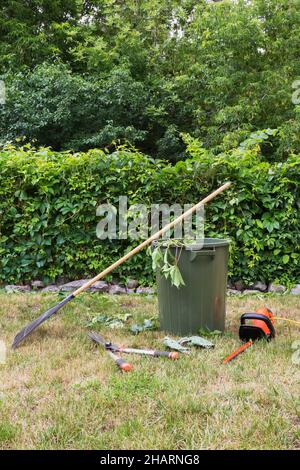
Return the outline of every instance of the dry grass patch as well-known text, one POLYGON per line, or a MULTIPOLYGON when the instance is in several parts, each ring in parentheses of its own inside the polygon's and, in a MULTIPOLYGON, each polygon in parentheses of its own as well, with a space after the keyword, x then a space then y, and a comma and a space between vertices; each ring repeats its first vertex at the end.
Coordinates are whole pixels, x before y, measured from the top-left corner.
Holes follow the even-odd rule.
MULTIPOLYGON (((226 335, 214 338, 217 347, 212 351, 195 351, 189 357, 181 356, 179 362, 135 356, 126 356, 134 366, 134 372, 121 375, 106 353, 94 347, 86 337, 86 322, 94 316, 104 314, 113 316, 122 313, 132 313, 134 323, 157 315, 156 297, 116 296, 85 294, 63 308, 62 312, 41 327, 15 352, 8 350, 7 363, 0 366, 1 377, 0 394, 0 449, 45 449, 152 449, 203 449, 286 449, 299 448, 300 434, 300 397, 299 392, 300 368, 291 362, 291 342, 299 337, 299 328, 285 323, 276 322, 277 339, 269 344, 259 342, 235 361, 222 366, 221 359, 239 345, 238 334, 239 318, 242 313, 255 310, 258 306, 267 305, 278 315, 300 320, 299 296, 262 296, 232 297, 228 299, 227 328, 226 335)), ((0 294, 0 337, 10 345, 16 332, 25 324, 58 301, 56 294, 0 294)), ((162 348, 163 332, 155 331, 132 336, 127 328, 114 330, 99 325, 98 330, 115 342, 130 346, 162 348)))

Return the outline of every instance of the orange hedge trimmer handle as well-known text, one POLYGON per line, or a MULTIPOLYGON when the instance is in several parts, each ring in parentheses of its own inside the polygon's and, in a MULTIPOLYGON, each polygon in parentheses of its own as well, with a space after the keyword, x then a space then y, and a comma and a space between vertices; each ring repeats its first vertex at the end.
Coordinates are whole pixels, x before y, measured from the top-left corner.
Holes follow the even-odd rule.
POLYGON ((223 360, 223 363, 227 363, 229 362, 236 357, 241 353, 251 346, 253 343, 253 341, 251 340, 245 343, 241 346, 235 351, 228 356, 223 360))

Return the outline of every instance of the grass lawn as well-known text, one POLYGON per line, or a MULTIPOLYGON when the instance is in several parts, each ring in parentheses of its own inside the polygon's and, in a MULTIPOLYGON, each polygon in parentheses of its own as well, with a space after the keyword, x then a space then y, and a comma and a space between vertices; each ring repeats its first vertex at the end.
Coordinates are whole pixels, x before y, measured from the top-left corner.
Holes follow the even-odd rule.
MULTIPOLYGON (((227 333, 214 339, 217 347, 209 351, 199 350, 174 362, 166 359, 135 356, 126 356, 134 366, 134 372, 123 374, 119 372, 108 355, 86 339, 86 321, 98 314, 118 315, 122 313, 132 313, 134 322, 158 315, 156 297, 124 296, 110 296, 94 294, 84 294, 65 307, 58 315, 47 322, 14 352, 8 349, 6 365, 0 365, 0 449, 231 449, 300 449, 300 367, 291 362, 291 342, 299 337, 300 328, 283 322, 276 323, 277 339, 271 343, 259 342, 229 365, 222 365, 221 360, 239 345, 238 333, 239 319, 242 313, 255 310, 258 306, 267 305, 276 314, 300 320, 300 299, 296 296, 267 295, 230 297, 227 306, 227 333)), ((17 331, 41 312, 59 301, 56 294, 8 294, 1 292, 0 297, 0 338, 10 345, 17 331)), ((127 328, 114 330, 98 325, 98 329, 109 339, 133 347, 151 347, 162 349, 163 332, 145 332, 133 337, 127 328)))

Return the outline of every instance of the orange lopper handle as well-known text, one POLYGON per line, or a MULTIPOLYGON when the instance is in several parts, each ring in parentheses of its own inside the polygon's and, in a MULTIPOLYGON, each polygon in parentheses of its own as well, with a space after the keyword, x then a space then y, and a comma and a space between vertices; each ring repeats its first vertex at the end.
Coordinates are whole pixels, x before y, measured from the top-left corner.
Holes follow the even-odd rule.
POLYGON ((154 357, 166 357, 172 360, 177 360, 179 357, 179 353, 177 352, 159 351, 154 351, 154 357))
POLYGON ((133 366, 129 363, 124 360, 112 352, 111 351, 107 351, 108 353, 115 362, 117 366, 121 371, 128 372, 132 370, 133 368, 133 366))
POLYGON ((132 370, 133 368, 133 366, 132 365, 121 358, 120 358, 116 360, 116 363, 120 370, 125 371, 123 372, 128 372, 132 370))
POLYGON ((179 357, 179 352, 170 352, 169 354, 169 358, 172 360, 177 360, 179 357))

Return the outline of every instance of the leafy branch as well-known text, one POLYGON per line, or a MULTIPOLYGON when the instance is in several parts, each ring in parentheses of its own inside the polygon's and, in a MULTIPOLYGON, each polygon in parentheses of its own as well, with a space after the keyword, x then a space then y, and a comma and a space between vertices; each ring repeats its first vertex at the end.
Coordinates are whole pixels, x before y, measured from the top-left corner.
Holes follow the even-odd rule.
POLYGON ((155 248, 149 250, 152 258, 152 267, 155 272, 159 271, 161 275, 171 282, 171 284, 178 288, 185 285, 183 278, 178 265, 179 260, 183 249, 184 249, 185 245, 184 243, 178 240, 172 240, 165 241, 165 240, 157 242, 155 248), (174 254, 174 246, 175 248, 175 257, 174 254))

